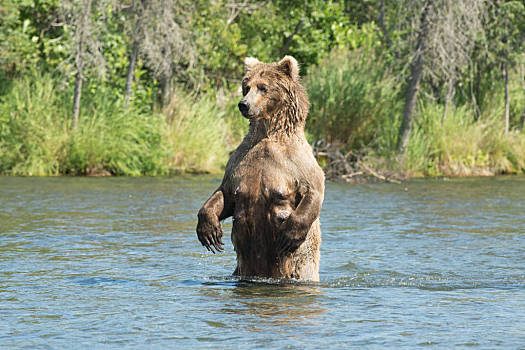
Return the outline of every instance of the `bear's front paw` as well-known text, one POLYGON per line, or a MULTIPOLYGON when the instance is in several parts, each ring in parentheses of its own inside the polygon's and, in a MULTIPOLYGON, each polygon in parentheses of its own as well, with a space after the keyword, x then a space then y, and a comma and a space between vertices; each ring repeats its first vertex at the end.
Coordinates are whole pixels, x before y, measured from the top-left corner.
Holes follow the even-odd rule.
POLYGON ((299 235, 295 235, 288 232, 282 232, 276 242, 276 250, 278 255, 280 256, 295 252, 306 239, 306 235, 303 236, 299 235))
POLYGON ((215 250, 219 252, 224 251, 223 244, 222 240, 223 232, 220 225, 215 225, 209 222, 199 222, 197 228, 197 232, 198 238, 202 245, 206 247, 210 251, 215 254, 215 250))

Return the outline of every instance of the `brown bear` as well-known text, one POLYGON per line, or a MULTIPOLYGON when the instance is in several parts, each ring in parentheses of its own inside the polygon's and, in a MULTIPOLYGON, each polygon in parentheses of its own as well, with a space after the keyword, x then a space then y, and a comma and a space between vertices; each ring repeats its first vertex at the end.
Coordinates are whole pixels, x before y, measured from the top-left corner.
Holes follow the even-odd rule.
POLYGON ((237 256, 237 266, 234 273, 242 278, 251 277, 284 278, 318 281, 321 237, 319 216, 324 196, 324 174, 313 155, 312 150, 305 137, 304 128, 309 106, 308 97, 301 83, 297 61, 292 56, 287 56, 277 63, 263 63, 254 58, 245 58, 246 73, 242 83, 243 97, 238 106, 243 116, 250 120, 249 130, 242 142, 232 154, 227 164, 222 184, 205 203, 198 213, 197 234, 200 242, 211 252, 223 251, 221 220, 233 216, 232 240, 237 256))

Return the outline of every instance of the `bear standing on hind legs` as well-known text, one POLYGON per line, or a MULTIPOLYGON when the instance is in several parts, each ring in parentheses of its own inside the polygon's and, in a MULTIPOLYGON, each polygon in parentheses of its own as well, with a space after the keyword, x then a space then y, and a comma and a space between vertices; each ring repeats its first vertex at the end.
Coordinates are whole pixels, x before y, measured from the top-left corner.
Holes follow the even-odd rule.
POLYGON ((245 58, 246 73, 242 83, 243 97, 238 106, 243 116, 250 120, 249 130, 242 142, 232 154, 227 164, 222 184, 205 203, 198 213, 197 234, 200 242, 211 252, 223 251, 221 220, 233 215, 232 241, 237 255, 237 265, 234 274, 243 277, 292 278, 304 280, 319 281, 319 270, 321 235, 319 217, 324 194, 324 173, 315 160, 312 150, 305 138, 304 129, 309 103, 305 90, 301 84, 297 62, 292 56, 287 56, 277 63, 263 63, 254 58, 245 58))

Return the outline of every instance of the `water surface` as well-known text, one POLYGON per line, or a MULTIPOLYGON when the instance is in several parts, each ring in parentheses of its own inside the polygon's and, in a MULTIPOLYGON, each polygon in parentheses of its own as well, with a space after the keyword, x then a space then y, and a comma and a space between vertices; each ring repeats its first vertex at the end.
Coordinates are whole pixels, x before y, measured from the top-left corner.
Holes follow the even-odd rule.
MULTIPOLYGON (((0 347, 33 349, 146 348, 280 349, 405 348, 525 349, 525 177, 509 177, 449 180, 420 180, 401 184, 328 184, 322 213, 321 284, 239 282, 230 276, 235 266, 235 256, 229 237, 225 238, 226 252, 213 255, 200 245, 195 235, 196 212, 221 181, 217 177, 200 176, 163 178, 0 178, 0 347)), ((223 230, 229 236, 232 221, 225 221, 223 230)))

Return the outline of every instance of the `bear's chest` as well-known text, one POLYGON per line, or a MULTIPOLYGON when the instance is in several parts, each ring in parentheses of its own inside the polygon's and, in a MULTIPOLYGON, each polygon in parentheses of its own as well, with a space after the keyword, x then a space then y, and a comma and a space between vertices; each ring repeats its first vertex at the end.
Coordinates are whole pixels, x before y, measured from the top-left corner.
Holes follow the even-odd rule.
POLYGON ((232 182, 235 198, 239 199, 243 198, 253 200, 268 200, 276 194, 289 192, 287 189, 293 181, 293 165, 282 152, 278 152, 270 147, 264 147, 263 146, 252 149, 241 159, 235 168, 232 175, 232 182))
POLYGON ((268 220, 275 224, 281 221, 289 215, 295 203, 295 191, 296 185, 294 165, 288 160, 283 152, 269 147, 261 147, 247 153, 237 165, 232 173, 232 195, 234 203, 234 220, 240 226, 246 225, 257 227, 267 227, 268 220))

